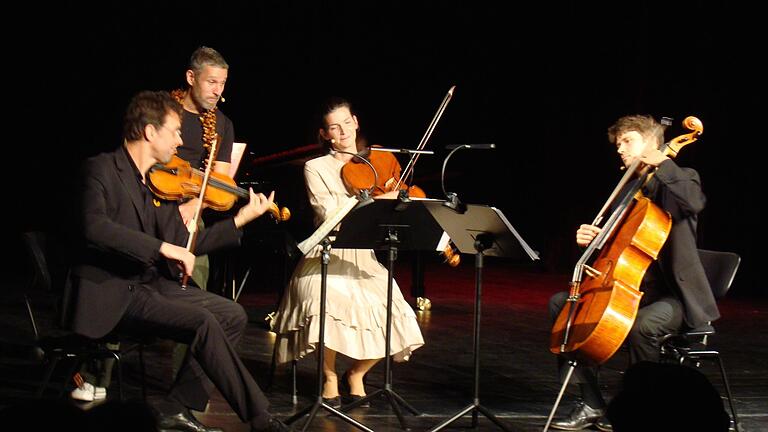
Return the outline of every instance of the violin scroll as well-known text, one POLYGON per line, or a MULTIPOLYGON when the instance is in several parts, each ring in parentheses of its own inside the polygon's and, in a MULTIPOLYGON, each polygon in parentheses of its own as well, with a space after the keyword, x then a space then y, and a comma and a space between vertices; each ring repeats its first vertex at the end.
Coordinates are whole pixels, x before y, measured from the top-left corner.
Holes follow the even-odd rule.
POLYGON ((268 210, 267 210, 270 214, 275 220, 275 222, 280 222, 289 220, 291 216, 291 212, 286 206, 281 209, 273 202, 268 210))

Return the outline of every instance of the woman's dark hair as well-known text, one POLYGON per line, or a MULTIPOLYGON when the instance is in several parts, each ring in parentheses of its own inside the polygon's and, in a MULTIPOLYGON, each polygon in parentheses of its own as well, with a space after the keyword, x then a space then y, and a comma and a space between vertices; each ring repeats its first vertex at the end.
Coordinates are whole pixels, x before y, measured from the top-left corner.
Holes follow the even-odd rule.
MULTIPOLYGON (((328 126, 325 122, 325 117, 334 111, 341 108, 347 108, 352 115, 356 115, 351 103, 347 99, 337 96, 333 96, 325 100, 321 105, 318 114, 317 124, 323 129, 327 131, 328 126)), ((360 151, 368 148, 367 141, 358 129, 357 131, 356 144, 358 151, 360 151)), ((331 145, 330 141, 324 139, 318 131, 318 141, 326 149, 330 149, 331 145)))

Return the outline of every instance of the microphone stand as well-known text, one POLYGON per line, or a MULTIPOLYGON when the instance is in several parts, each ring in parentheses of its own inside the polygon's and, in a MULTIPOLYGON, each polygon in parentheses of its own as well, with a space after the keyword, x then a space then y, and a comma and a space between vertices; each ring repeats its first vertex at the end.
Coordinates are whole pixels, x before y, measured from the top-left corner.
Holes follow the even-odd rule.
POLYGON ((395 153, 418 154, 434 154, 434 151, 428 150, 422 150, 400 149, 393 148, 377 147, 371 147, 370 150, 373 151, 379 151, 395 153))
POLYGON ((446 146, 446 149, 452 149, 450 153, 445 158, 442 166, 441 175, 441 187, 447 199, 443 204, 443 205, 452 209, 458 213, 462 214, 466 212, 467 206, 459 200, 458 195, 453 192, 447 192, 445 188, 445 169, 450 158, 455 152, 461 149, 496 149, 496 144, 462 144, 460 145, 450 145, 446 146))
POLYGON ((355 208, 359 208, 364 206, 373 202, 372 193, 375 187, 378 182, 378 174, 375 168, 371 162, 366 158, 356 153, 341 150, 331 149, 329 154, 333 155, 337 153, 347 154, 359 159, 369 166, 372 171, 374 175, 374 181, 369 189, 364 189, 359 192, 358 198, 360 202, 355 208))
MULTIPOLYGON (((285 423, 289 425, 308 414, 309 415, 302 428, 302 432, 306 431, 321 408, 335 415, 360 430, 367 432, 373 432, 373 430, 356 420, 350 417, 340 410, 323 401, 322 395, 323 387, 323 375, 325 340, 325 329, 328 267, 330 260, 331 239, 326 233, 320 242, 322 246, 321 261, 320 317, 319 322, 319 331, 317 349, 317 394, 315 402, 308 407, 290 417, 285 423)), ((363 157, 350 152, 331 149, 330 154, 345 153, 359 158, 369 165, 373 172, 375 178, 374 185, 368 190, 362 190, 358 198, 359 202, 354 208, 359 208, 374 201, 370 194, 379 176, 372 164, 363 157)))
MULTIPOLYGON (((397 230, 390 227, 385 241, 388 245, 388 279, 387 290, 385 338, 384 375, 384 387, 377 390, 341 408, 345 411, 356 407, 381 395, 387 400, 398 418, 403 429, 408 430, 401 409, 400 405, 415 415, 421 414, 392 389, 391 357, 390 348, 391 340, 393 289, 394 261, 396 260, 399 241, 397 230)), ((358 207, 373 201, 373 199, 365 196, 373 190, 378 182, 378 175, 372 164, 363 156, 350 152, 335 150, 331 150, 331 154, 335 152, 349 154, 362 160, 373 170, 375 178, 374 183, 369 190, 360 191, 361 201, 366 198, 367 202, 361 202, 358 207)), ((399 201, 395 208, 406 205, 410 200, 406 190, 400 190, 398 197, 399 201)), ((408 152, 408 150, 394 150, 388 149, 382 151, 401 151, 408 152)), ((430 151, 417 151, 424 153, 433 153, 430 151)))

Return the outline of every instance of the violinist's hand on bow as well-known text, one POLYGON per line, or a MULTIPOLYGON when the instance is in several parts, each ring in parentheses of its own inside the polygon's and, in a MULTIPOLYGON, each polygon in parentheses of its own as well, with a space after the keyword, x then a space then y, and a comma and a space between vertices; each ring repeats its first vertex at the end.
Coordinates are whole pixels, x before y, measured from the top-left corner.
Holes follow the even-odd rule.
POLYGON ((243 226, 262 215, 273 205, 275 192, 273 190, 268 197, 261 193, 255 194, 252 189, 249 189, 250 199, 248 203, 240 209, 234 218, 235 225, 238 229, 243 226))
POLYGON ((576 242, 579 246, 584 247, 588 246, 592 241, 602 230, 602 229, 596 226, 587 224, 582 224, 579 228, 576 233, 576 242))
POLYGON ((195 259, 195 255, 190 252, 185 248, 175 245, 169 243, 163 242, 159 250, 160 255, 168 259, 177 263, 186 276, 191 276, 194 267, 195 259))
POLYGON ((639 157, 640 161, 645 164, 654 167, 658 167, 661 163, 669 158, 665 155, 658 149, 651 146, 645 149, 639 157))

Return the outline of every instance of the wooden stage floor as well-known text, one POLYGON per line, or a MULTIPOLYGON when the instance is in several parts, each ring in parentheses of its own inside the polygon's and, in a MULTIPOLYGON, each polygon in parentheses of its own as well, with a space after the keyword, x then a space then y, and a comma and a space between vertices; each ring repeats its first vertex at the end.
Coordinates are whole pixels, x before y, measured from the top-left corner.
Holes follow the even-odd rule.
MULTIPOLYGON (((487 259, 484 271, 480 355, 480 404, 496 415, 507 428, 514 431, 541 431, 559 389, 555 371, 555 357, 548 351, 549 329, 546 304, 550 295, 567 287, 568 276, 542 273, 530 268, 513 267, 500 260, 487 259)), ((404 413, 407 426, 414 431, 430 430, 472 403, 473 377, 472 329, 475 282, 473 262, 470 257, 456 269, 435 262, 426 264, 426 295, 432 302, 432 310, 417 313, 426 344, 415 352, 410 362, 393 365, 393 390, 421 413, 417 416, 404 413)), ((768 431, 768 331, 768 299, 725 298, 720 305, 723 317, 716 323, 717 333, 711 340, 711 346, 721 350, 743 431, 768 431)), ((243 293, 240 299, 252 320, 239 348, 241 355, 263 388, 268 382, 274 336, 265 327, 264 317, 275 308, 277 293, 252 291, 243 293)), ((283 420, 314 402, 316 385, 316 358, 312 355, 298 362, 298 405, 291 404, 289 367, 279 367, 267 394, 274 414, 283 420)), ((25 380, 33 380, 39 370, 26 366, 3 365, 0 371, 0 395, 5 406, 27 399, 25 380)), ((150 399, 170 384, 169 343, 159 343, 149 348, 147 354, 147 378, 150 399)), ((403 429, 386 399, 380 398, 369 408, 354 408, 348 414, 371 429, 378 431, 394 431, 403 429)), ((248 431, 217 393, 205 412, 197 413, 200 420, 209 425, 222 427, 229 432, 248 431)), ((623 349, 603 366, 601 375, 604 394, 609 398, 618 390, 628 359, 623 349)), ((125 388, 129 398, 141 399, 137 355, 130 353, 124 357, 125 388)), ((358 430, 321 409, 309 426, 309 430, 338 432, 358 430)), ((410 268, 398 262, 396 276, 408 301, 415 303, 409 294, 410 268)), ((724 395, 717 366, 705 363, 700 369, 724 395)), ((377 389, 383 381, 383 361, 369 375, 369 393, 377 389)), ((570 386, 559 411, 565 413, 575 398, 575 386, 570 386)), ((468 415, 449 425, 445 430, 462 430, 471 427, 468 415)), ((501 430, 481 414, 477 431, 501 430)), ((5 335, 13 331, 13 321, 5 317, 0 331, 5 335)), ((349 359, 339 358, 337 368, 340 374, 345 369, 349 359)), ((95 405, 71 402, 84 409, 95 405)), ((303 418, 294 425, 303 426, 303 418)))

